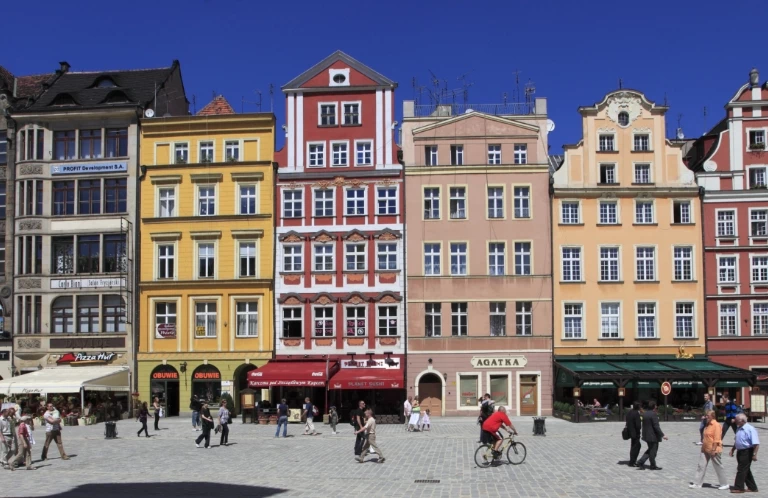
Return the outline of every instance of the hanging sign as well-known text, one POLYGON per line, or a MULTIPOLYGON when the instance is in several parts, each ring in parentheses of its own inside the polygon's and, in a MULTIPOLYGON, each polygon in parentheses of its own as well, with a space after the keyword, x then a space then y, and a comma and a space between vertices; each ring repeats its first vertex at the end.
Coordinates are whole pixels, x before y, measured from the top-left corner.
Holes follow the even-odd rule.
POLYGON ((662 394, 666 396, 670 394, 672 389, 671 383, 667 382, 663 382, 661 386, 661 390, 662 394))

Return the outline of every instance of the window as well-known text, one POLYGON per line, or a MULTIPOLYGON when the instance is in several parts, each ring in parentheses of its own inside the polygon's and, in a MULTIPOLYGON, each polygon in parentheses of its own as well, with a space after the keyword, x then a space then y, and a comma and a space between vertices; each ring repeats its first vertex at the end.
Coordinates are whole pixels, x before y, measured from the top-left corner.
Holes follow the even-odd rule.
POLYGON ((735 211, 729 210, 725 211, 717 211, 717 237, 735 237, 735 211))
POLYGON ((636 250, 636 267, 637 273, 636 277, 638 281, 655 281, 655 247, 638 247, 636 250))
POLYGON ((490 302, 490 336, 506 336, 506 303, 502 302, 490 302))
POLYGON ((501 145, 488 145, 488 165, 501 165, 501 145))
POLYGON ((618 121, 619 125, 625 127, 629 125, 629 114, 623 111, 618 114, 618 121))
POLYGON ((599 151, 604 152, 609 151, 615 151, 614 142, 614 135, 609 135, 603 134, 599 136, 599 151))
POLYGON ((18 247, 16 259, 17 263, 17 273, 21 275, 42 274, 42 252, 43 240, 42 236, 24 236, 18 238, 18 247))
POLYGON ((343 103, 344 125, 356 125, 360 124, 360 104, 356 103, 343 103))
POLYGON ((758 282, 763 283, 768 282, 768 256, 752 256, 752 283, 758 282))
POLYGON ((104 180, 104 212, 109 214, 127 212, 127 178, 108 178, 104 180))
POLYGON ((281 310, 283 311, 282 338, 301 338, 303 335, 303 326, 302 309, 300 308, 285 307, 281 310))
POLYGON ((579 339, 583 338, 583 304, 564 304, 564 339, 579 339))
POLYGON ((7 138, 5 137, 0 137, 0 165, 4 165, 7 164, 7 153, 8 149, 7 144, 7 138))
POLYGON ((755 209, 750 211, 750 228, 751 226, 750 234, 754 237, 768 237, 768 210, 760 209, 755 209))
MULTIPOLYGON (((5 270, 6 258, 5 241, 3 240, 4 241, 0 241, 0 276, 4 276, 6 272, 5 270)), ((0 331, 2 330, 0 327, 0 331)))
POLYGON ((54 181, 52 186, 53 200, 53 216, 75 215, 75 182, 70 180, 71 181, 54 181))
POLYGON ((718 257, 718 283, 724 284, 727 283, 731 283, 735 284, 737 282, 736 273, 736 264, 737 258, 734 256, 730 256, 726 257, 718 257))
POLYGON ((66 237, 52 237, 51 241, 52 249, 52 256, 51 273, 58 274, 69 274, 74 273, 75 269, 74 260, 74 237, 70 236, 66 237))
POLYGON ((79 201, 78 214, 99 214, 101 205, 101 180, 79 180, 78 185, 78 195, 79 201))
POLYGON ((478 405, 479 394, 478 381, 478 376, 474 375, 459 375, 459 388, 460 392, 459 403, 461 407, 467 407, 476 408, 478 405))
POLYGON ((581 281, 581 266, 580 264, 581 248, 566 247, 562 249, 562 281, 581 281))
POLYGON ((425 146, 425 165, 430 166, 438 166, 438 149, 436 145, 425 146))
POLYGON ((687 281, 693 280, 693 268, 692 261, 693 263, 692 247, 674 247, 673 251, 674 255, 674 280, 687 281))
POLYGON ((123 157, 128 157, 128 135, 127 128, 119 128, 117 129, 106 129, 106 158, 123 157))
POLYGON ((236 335, 239 337, 258 337, 258 304, 255 300, 249 302, 237 302, 236 307, 236 314, 237 324, 236 335))
POLYGON ((103 241, 104 244, 103 267, 102 271, 106 273, 123 272, 127 272, 127 249, 126 234, 105 234, 103 241))
POLYGON ((619 249, 616 247, 600 247, 600 281, 604 282, 609 281, 618 282, 620 277, 619 272, 619 249))
POLYGON ((527 144, 514 144, 514 164, 527 164, 527 144))
POLYGON ((378 243, 377 248, 378 270, 397 270, 397 243, 378 243))
POLYGON ((528 336, 532 335, 532 302, 516 302, 516 335, 528 336))
POLYGON ((366 192, 364 188, 352 188, 346 190, 346 216, 365 215, 365 194, 366 192))
POLYGON ((439 303, 426 303, 424 306, 424 332, 427 337, 440 337, 442 334, 442 317, 440 309, 442 305, 439 303))
POLYGON ((573 201, 564 201, 561 205, 561 218, 563 224, 579 224, 580 220, 580 207, 579 202, 573 201))
POLYGON ((315 259, 315 271, 333 271, 333 245, 329 244, 324 245, 314 245, 315 259))
POLYGON ((372 142, 367 141, 365 142, 356 142, 356 164, 359 166, 372 165, 372 142))
POLYGON ((318 144, 309 144, 309 167, 321 167, 325 165, 324 153, 324 149, 325 145, 322 143, 318 144))
POLYGON ((450 219, 466 219, 466 189, 463 187, 450 187, 449 194, 450 192, 450 219))
POLYGON ((334 189, 318 189, 314 191, 315 199, 315 217, 334 216, 334 189))
POLYGON ((179 164, 185 164, 189 162, 189 148, 188 143, 175 143, 174 146, 174 163, 179 164))
POLYGON ((301 218, 303 215, 303 191, 299 190, 283 190, 283 212, 285 218, 301 218))
POLYGON ((217 330, 217 304, 214 302, 197 302, 195 305, 195 322, 196 326, 195 333, 195 337, 216 337, 217 330))
POLYGON ((205 141, 199 143, 199 163, 210 163, 214 161, 214 141, 205 141))
POLYGON ((336 115, 336 111, 337 107, 335 103, 330 104, 320 104, 320 126, 337 126, 336 115))
POLYGON ((398 336, 398 306, 378 306, 378 335, 383 336, 398 336))
POLYGON ((452 336, 466 336, 468 331, 467 307, 467 303, 451 303, 452 334, 452 336))
POLYGON ((346 270, 351 271, 366 270, 365 259, 365 244, 345 244, 346 258, 346 270))
POLYGON ((231 162, 236 162, 240 160, 240 144, 239 140, 232 140, 230 141, 225 141, 225 157, 226 161, 231 162))
POLYGON ((515 242, 515 275, 531 275, 532 271, 531 266, 531 242, 515 242))
POLYGON ((765 188, 767 184, 766 175, 766 167, 753 167, 749 169, 749 178, 750 188, 765 188))
POLYGON ((61 334, 62 333, 74 333, 73 318, 73 296, 60 296, 53 301, 51 308, 51 312, 53 316, 53 333, 61 334))
POLYGON ((284 259, 283 272, 299 272, 303 270, 303 249, 301 245, 284 245, 284 259))
POLYGON ((765 130, 749 130, 749 149, 765 149, 765 130))
POLYGON ((345 142, 340 142, 338 143, 332 143, 332 166, 348 166, 348 144, 345 142))
POLYGON ((256 185, 242 185, 239 187, 240 203, 240 214, 257 214, 257 189, 256 185))
POLYGON ((600 303, 600 339, 617 339, 621 337, 620 330, 619 310, 621 305, 618 303, 600 303))
POLYGON ((95 333, 99 332, 99 296, 77 296, 77 333, 95 333))
POLYGON ((102 299, 102 311, 104 323, 104 333, 126 333, 126 308, 125 303, 122 297, 118 295, 105 295, 102 299))
POLYGON ((77 269, 77 273, 99 273, 99 268, 100 256, 99 252, 100 246, 100 236, 96 235, 90 235, 86 236, 78 236, 77 253, 77 258, 78 262, 77 269))
POLYGON ((433 220, 440 219, 440 188, 431 187, 429 188, 424 188, 424 220, 431 219, 433 220))
POLYGON ((673 223, 678 224, 688 224, 692 223, 691 212, 691 205, 690 201, 675 201, 673 204, 673 223))
MULTIPOLYGON (((17 312, 17 323, 20 324, 20 333, 25 334, 37 334, 41 333, 42 327, 42 296, 18 296, 16 312, 17 312)), ((56 332, 56 314, 52 312, 54 320, 54 327, 51 331, 56 332)), ((56 300, 53 305, 63 305, 63 302, 56 300)), ((71 312, 69 323, 71 333, 71 312)), ((4 330, 2 327, 0 330, 4 330)))
POLYGON ((440 244, 434 243, 424 243, 425 275, 441 275, 441 265, 440 244))
POLYGON ((676 321, 675 334, 676 338, 695 338, 694 327, 694 303, 676 303, 675 308, 675 323, 676 321))
POLYGON ((753 303, 752 307, 753 323, 753 335, 768 335, 768 303, 753 303))
POLYGON ((54 131, 54 159, 59 160, 70 160, 75 159, 75 130, 69 130, 67 131, 54 131))
POLYGON ((637 338, 656 338, 656 307, 655 303, 638 303, 637 308, 637 338))
POLYGON ((392 215, 397 214, 397 187, 381 187, 377 189, 377 195, 378 215, 392 215))
MULTIPOLYGON (((7 197, 6 186, 6 181, 0 181, 0 218, 5 218, 6 216, 7 197)), ((22 183, 20 181, 20 186, 22 183)))
POLYGON ((198 278, 213 278, 215 275, 215 247, 213 243, 200 243, 198 246, 198 278))
POLYGON ((490 219, 496 219, 503 218, 504 214, 503 207, 504 189, 501 187, 487 187, 488 217, 490 219))
POLYGON ((464 152, 463 145, 452 145, 450 149, 451 149, 451 165, 455 165, 460 166, 464 164, 464 152))
POLYGON ((616 168, 615 164, 600 164, 600 184, 614 184, 618 183, 616 179, 616 168))
POLYGON ((608 202, 604 201, 599 201, 599 224, 618 224, 617 203, 613 201, 608 202))
POLYGON ((159 202, 158 211, 159 218, 175 217, 175 188, 171 187, 157 189, 159 202))
POLYGON ((514 187, 514 218, 530 218, 530 187, 514 187))
POLYGON ((650 147, 649 134, 635 134, 633 142, 633 150, 638 151, 649 151, 650 147))
POLYGON ((500 375, 489 375, 489 393, 494 401, 500 405, 508 406, 509 394, 509 378, 507 374, 500 375))
POLYGON ((216 208, 215 207, 216 203, 215 192, 215 186, 198 186, 198 215, 203 216, 211 216, 215 215, 216 208))
POLYGON ((451 259, 451 275, 467 275, 467 243, 450 243, 451 259))
POLYGON ((651 184, 651 168, 650 164, 634 164, 634 182, 637 184, 651 184))
POLYGON ((500 242, 489 243, 489 275, 496 276, 505 275, 505 243, 500 242))
POLYGON ((95 159, 101 157, 101 129, 96 129, 92 130, 79 130, 79 143, 80 159, 95 159))
MULTIPOLYGON (((43 129, 30 128, 21 131, 19 135, 19 160, 31 160, 36 159, 40 160, 44 159, 43 154, 45 149, 44 138, 45 133, 43 129)), ((3 137, 3 143, 5 143, 5 137, 3 137)))
POLYGON ((239 245, 240 277, 255 277, 257 274, 256 242, 240 242, 239 245))
POLYGON ((164 244, 158 246, 158 279, 173 279, 175 275, 175 246, 172 244, 164 244))
POLYGON ((364 306, 346 307, 346 336, 367 336, 366 306, 364 306))
POLYGON ((636 201, 635 206, 635 224, 654 224, 654 201, 636 201))
POLYGON ((738 309, 737 304, 731 303, 721 303, 719 306, 719 325, 720 323, 719 335, 724 336, 737 335, 737 323, 738 309))
POLYGON ((334 309, 331 307, 316 307, 314 310, 315 325, 314 323, 314 335, 317 337, 332 337, 334 334, 334 309))

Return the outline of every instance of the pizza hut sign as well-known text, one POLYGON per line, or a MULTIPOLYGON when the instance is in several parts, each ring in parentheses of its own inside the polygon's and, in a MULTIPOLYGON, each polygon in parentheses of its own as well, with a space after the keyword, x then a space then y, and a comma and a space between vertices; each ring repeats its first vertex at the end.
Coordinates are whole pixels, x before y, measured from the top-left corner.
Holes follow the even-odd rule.
POLYGON ((111 352, 102 352, 100 353, 68 353, 63 355, 57 360, 57 364, 69 364, 73 365, 90 364, 105 364, 110 362, 116 358, 118 354, 111 352))

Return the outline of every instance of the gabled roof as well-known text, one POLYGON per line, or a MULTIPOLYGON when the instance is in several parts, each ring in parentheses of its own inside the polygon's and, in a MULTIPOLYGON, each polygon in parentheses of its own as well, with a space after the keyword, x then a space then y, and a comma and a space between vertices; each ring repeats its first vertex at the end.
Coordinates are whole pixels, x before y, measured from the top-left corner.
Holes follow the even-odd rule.
POLYGON ((0 91, 4 91, 11 94, 11 98, 20 99, 31 98, 42 92, 43 88, 43 84, 50 80, 54 75, 54 73, 22 76, 17 77, 4 67, 0 65, 0 91))
POLYGON ((626 98, 638 98, 643 106, 652 111, 659 111, 664 112, 670 109, 666 106, 659 106, 654 102, 650 100, 640 91, 631 89, 617 89, 606 94, 602 100, 590 106, 582 106, 578 108, 580 113, 589 112, 596 112, 605 106, 611 97, 626 98))
POLYGON ((540 128, 536 125, 505 117, 493 115, 477 111, 473 111, 462 114, 443 120, 439 120, 421 127, 413 129, 412 133, 415 135, 426 131, 452 124, 456 122, 468 119, 474 117, 478 117, 528 130, 534 132, 539 132, 540 128))
POLYGON ((234 110, 224 96, 219 95, 201 109, 197 114, 198 116, 207 115, 222 115, 235 114, 234 110))
MULTIPOLYGON (((337 61, 342 61, 353 69, 359 72, 372 80, 379 86, 383 86, 395 88, 398 85, 393 81, 389 79, 353 58, 344 52, 338 50, 327 57, 282 86, 283 91, 299 88, 319 73, 324 70, 337 61)), ((341 89, 349 87, 337 87, 341 89)))

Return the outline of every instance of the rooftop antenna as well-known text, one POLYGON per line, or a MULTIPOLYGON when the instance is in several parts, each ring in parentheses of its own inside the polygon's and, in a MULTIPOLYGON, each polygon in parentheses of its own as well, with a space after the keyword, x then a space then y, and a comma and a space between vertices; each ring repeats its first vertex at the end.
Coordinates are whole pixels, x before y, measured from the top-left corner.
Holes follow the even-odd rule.
POLYGON ((619 78, 618 83, 619 89, 623 89, 623 82, 622 78, 619 78))
POLYGON ((704 132, 705 134, 708 130, 707 129, 707 108, 705 105, 703 108, 703 118, 704 128, 704 132))
POLYGON ((274 111, 273 107, 274 101, 274 84, 270 83, 269 91, 270 95, 270 112, 273 113, 274 111))
POLYGON ((412 80, 413 100, 414 98, 415 105, 419 105, 422 95, 426 87, 418 85, 416 77, 413 77, 412 80))
POLYGON ((678 140, 682 140, 685 138, 681 124, 682 119, 683 115, 682 113, 679 113, 677 117, 677 124, 676 137, 678 140))
MULTIPOLYGON (((520 102, 520 80, 519 75, 520 77, 521 71, 517 69, 511 73, 515 75, 515 81, 516 89, 514 94, 513 95, 513 100, 516 102, 520 102)), ((506 93, 504 94, 505 98, 504 102, 506 105, 506 93)))
POLYGON ((474 84, 471 82, 467 82, 466 79, 469 72, 466 72, 456 79, 462 82, 462 90, 463 102, 465 105, 468 104, 469 98, 469 88, 474 84))
POLYGON ((505 107, 507 103, 507 92, 503 92, 502 97, 503 103, 505 107))
POLYGON ((193 93, 192 98, 193 110, 192 115, 195 115, 196 113, 196 97, 193 93))
POLYGON ((257 112, 261 112, 262 108, 262 92, 259 90, 254 90, 254 93, 258 95, 258 100, 253 101, 249 101, 242 97, 241 102, 241 113, 245 112, 244 111, 244 103, 253 104, 257 107, 257 112))

